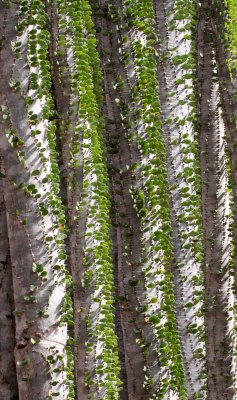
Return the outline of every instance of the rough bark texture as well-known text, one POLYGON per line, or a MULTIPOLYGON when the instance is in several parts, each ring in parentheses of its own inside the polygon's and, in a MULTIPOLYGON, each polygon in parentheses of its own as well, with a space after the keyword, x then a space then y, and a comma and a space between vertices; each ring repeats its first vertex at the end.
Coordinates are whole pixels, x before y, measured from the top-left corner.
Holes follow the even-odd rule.
MULTIPOLYGON (((6 212, 3 195, 3 190, 2 177, 0 183, 0 223, 1 229, 0 252, 0 327, 1 325, 0 335, 0 398, 5 399, 18 399, 18 388, 16 376, 16 370, 14 354, 15 340, 15 320, 14 313, 15 309, 13 295, 12 270, 9 247, 6 216, 6 212)), ((2 164, 1 159, 1 174, 3 174, 2 164)))
MULTIPOLYGON (((48 356, 54 360, 56 366, 60 366, 59 354, 64 360, 64 349, 66 342, 66 326, 58 327, 57 325, 60 319, 60 310, 64 294, 64 285, 54 280, 54 273, 52 267, 57 260, 58 254, 57 246, 46 244, 45 239, 47 235, 54 234, 52 227, 52 214, 45 222, 41 216, 37 200, 31 193, 24 190, 29 184, 33 184, 30 172, 41 167, 39 155, 32 137, 24 100, 24 88, 29 80, 29 72, 25 63, 26 59, 26 50, 25 43, 23 43, 22 58, 18 59, 14 55, 11 48, 11 42, 16 40, 15 26, 17 22, 18 5, 14 4, 10 7, 1 5, 4 18, 3 35, 5 39, 1 52, 0 71, 1 75, 0 88, 0 95, 2 110, 1 132, 0 145, 2 157, 2 172, 4 176, 2 180, 12 270, 13 290, 15 309, 15 346, 14 350, 19 394, 19 400, 28 400, 33 397, 41 400, 50 398, 52 392, 59 393, 61 399, 65 399, 67 395, 66 386, 62 382, 66 374, 59 368, 58 372, 53 373, 48 356), (19 80, 22 90, 21 92, 13 90, 9 84, 10 79, 19 80), (25 145, 24 163, 20 159, 18 151, 20 138, 25 145), (34 266, 41 266, 49 279, 41 279, 34 270, 34 266), (6 132, 15 132, 14 128, 19 136, 11 145, 6 137, 6 132), (52 389, 51 385, 52 377, 58 380, 52 389), (7 116, 4 121, 4 111, 7 116)), ((35 185, 41 193, 41 200, 44 200, 43 182, 35 178, 35 185)))

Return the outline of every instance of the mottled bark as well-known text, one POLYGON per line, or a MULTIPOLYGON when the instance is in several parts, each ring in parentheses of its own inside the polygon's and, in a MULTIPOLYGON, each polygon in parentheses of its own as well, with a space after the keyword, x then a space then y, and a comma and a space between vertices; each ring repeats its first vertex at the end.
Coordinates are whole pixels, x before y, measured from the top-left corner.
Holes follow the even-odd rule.
POLYGON ((18 398, 18 388, 16 376, 16 371, 14 354, 15 338, 15 309, 13 295, 12 268, 10 256, 6 217, 6 212, 3 195, 3 183, 4 175, 2 167, 1 157, 0 159, 1 170, 0 185, 0 225, 1 229, 0 234, 0 328, 0 389, 0 398, 5 400, 16 399, 18 398))
POLYGON ((50 238, 55 235, 53 220, 53 209, 51 215, 45 217, 41 216, 38 200, 29 190, 34 188, 34 193, 40 193, 40 201, 47 203, 45 192, 52 190, 49 183, 44 185, 41 179, 47 175, 42 168, 40 178, 33 178, 30 172, 38 170, 42 165, 28 119, 25 98, 29 83, 29 68, 26 63, 26 40, 22 44, 22 57, 18 59, 11 49, 11 42, 16 41, 16 31, 18 4, 14 3, 11 7, 1 5, 5 20, 5 24, 3 34, 5 41, 1 50, 0 67, 0 75, 5 78, 0 80, 1 130, 0 145, 2 157, 4 178, 3 183, 4 202, 5 202, 13 282, 13 290, 15 307, 16 343, 14 351, 15 355, 19 393, 19 400, 27 400, 34 398, 41 400, 50 398, 52 393, 58 393, 61 399, 67 399, 67 390, 64 382, 65 374, 61 367, 61 363, 65 361, 66 325, 58 326, 61 314, 60 310, 65 293, 64 284, 60 283, 61 273, 57 277, 53 270, 54 263, 58 263, 59 249, 56 243, 48 244, 50 238), (20 90, 15 90, 9 85, 10 79, 20 82, 20 90), (24 154, 19 152, 24 146, 24 154), (37 272, 44 273, 40 278, 37 272), (54 386, 50 385, 54 380, 54 386))

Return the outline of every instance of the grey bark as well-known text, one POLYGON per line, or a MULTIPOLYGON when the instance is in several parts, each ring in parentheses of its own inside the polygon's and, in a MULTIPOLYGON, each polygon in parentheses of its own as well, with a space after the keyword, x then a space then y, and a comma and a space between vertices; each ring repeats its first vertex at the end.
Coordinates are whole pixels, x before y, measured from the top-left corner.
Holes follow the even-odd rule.
MULTIPOLYGON (((157 69, 159 85, 159 93, 162 114, 164 139, 166 147, 170 206, 173 232, 174 259, 172 268, 175 299, 175 306, 177 321, 181 342, 186 375, 185 382, 189 399, 193 399, 193 396, 203 392, 203 381, 200 377, 200 373, 204 366, 204 350, 197 333, 193 334, 188 333, 188 328, 190 324, 196 323, 199 327, 203 325, 203 316, 198 315, 203 305, 201 300, 195 305, 195 292, 203 286, 195 287, 194 279, 202 274, 202 264, 195 259, 193 248, 186 248, 187 243, 192 244, 192 238, 189 238, 189 231, 195 231, 197 226, 197 220, 189 218, 194 212, 201 216, 201 211, 194 206, 190 208, 183 205, 182 192, 186 189, 190 194, 200 196, 194 184, 185 179, 185 165, 184 157, 188 153, 183 151, 187 148, 184 144, 183 135, 188 133, 188 140, 192 143, 196 134, 194 124, 186 122, 185 126, 180 126, 178 122, 179 118, 191 115, 193 110, 189 103, 189 91, 184 88, 185 84, 176 84, 177 79, 183 79, 186 71, 173 64, 173 57, 184 54, 193 51, 192 39, 184 40, 185 32, 171 31, 169 27, 169 22, 179 23, 176 19, 176 14, 173 1, 160 1, 154 1, 154 6, 156 18, 156 29, 158 41, 157 50, 158 56, 157 69), (203 358, 194 358, 197 351, 201 351, 203 358), (180 100, 186 101, 183 105, 179 105, 180 100), (170 50, 176 47, 175 51, 170 50), (168 95, 172 92, 172 97, 168 95)), ((196 231, 195 243, 201 242, 200 234, 196 231)), ((194 83, 189 81, 189 85, 194 91, 194 83)), ((190 150, 188 157, 192 157, 190 150)))

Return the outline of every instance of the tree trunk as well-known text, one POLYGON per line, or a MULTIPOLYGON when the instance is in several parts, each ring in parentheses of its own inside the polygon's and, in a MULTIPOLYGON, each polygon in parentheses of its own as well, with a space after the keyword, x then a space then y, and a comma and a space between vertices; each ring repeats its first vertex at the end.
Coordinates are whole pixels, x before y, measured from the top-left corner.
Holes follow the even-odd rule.
MULTIPOLYGON (((46 399, 56 395, 63 399, 67 399, 67 388, 64 382, 65 374, 63 366, 65 362, 66 324, 59 326, 62 304, 65 293, 65 288, 62 257, 64 258, 62 238, 59 232, 58 216, 61 212, 61 203, 57 193, 57 168, 51 151, 53 138, 49 120, 42 115, 43 109, 39 97, 39 86, 32 81, 35 67, 40 77, 41 71, 39 65, 33 67, 31 62, 27 63, 29 52, 28 44, 31 39, 32 25, 26 25, 19 45, 20 57, 11 48, 18 40, 15 29, 19 4, 1 6, 4 18, 3 27, 4 42, 2 46, 0 67, 1 71, 0 91, 1 105, 1 131, 0 144, 2 159, 2 169, 4 176, 2 180, 12 272, 14 302, 15 308, 15 346, 14 351, 16 366, 19 400, 27 400, 31 398, 46 399), (44 149, 34 132, 40 128, 41 141, 44 135, 44 149), (62 272, 53 269, 57 263, 62 272), (60 245, 56 241, 56 237, 61 238, 60 245)), ((50 88, 45 84, 45 94, 50 95, 50 88)), ((39 34, 43 32, 44 20, 39 28, 39 34)), ((43 12, 44 5, 40 3, 43 12)))
POLYGON ((0 384, 0 398, 7 399, 18 399, 18 386, 16 376, 16 370, 14 354, 15 340, 15 323, 14 319, 15 311, 13 293, 12 272, 12 268, 9 249, 9 244, 7 228, 6 212, 3 195, 3 182, 4 174, 2 166, 2 159, 0 159, 1 170, 0 187, 0 223, 1 229, 0 252, 0 324, 1 328, 0 333, 0 363, 1 367, 0 384))
POLYGON ((198 85, 200 96, 199 107, 200 140, 200 159, 202 183, 202 206, 204 241, 205 267, 205 318, 206 340, 207 384, 207 396, 211 399, 232 399, 234 395, 233 380, 235 366, 233 351, 235 345, 234 332, 234 321, 233 308, 234 304, 233 279, 230 273, 229 265, 231 257, 231 240, 229 234, 229 225, 228 214, 230 206, 229 194, 226 190, 228 184, 226 169, 224 127, 220 109, 220 92, 217 77, 217 69, 213 41, 213 35, 209 17, 206 13, 207 2, 200 8, 198 24, 199 31, 197 51, 198 55, 198 85))

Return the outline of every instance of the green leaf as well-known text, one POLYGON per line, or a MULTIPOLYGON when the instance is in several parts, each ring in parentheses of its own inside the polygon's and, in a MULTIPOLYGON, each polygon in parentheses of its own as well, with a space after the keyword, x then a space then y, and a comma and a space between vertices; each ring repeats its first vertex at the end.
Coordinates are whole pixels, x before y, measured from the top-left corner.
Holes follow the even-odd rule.
POLYGON ((53 268, 55 270, 60 270, 62 267, 59 265, 54 265, 53 268))
POLYGON ((32 268, 33 272, 38 272, 38 273, 43 271, 44 269, 43 265, 38 263, 33 263, 32 268))
POLYGON ((36 176, 40 175, 40 170, 34 170, 31 174, 32 176, 36 176))
POLYGON ((40 271, 40 276, 42 277, 46 277, 47 276, 47 272, 46 271, 42 271, 41 273, 40 271))

